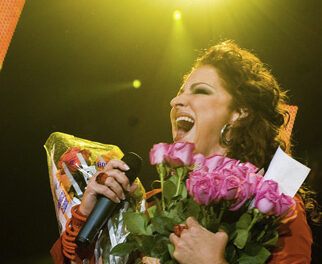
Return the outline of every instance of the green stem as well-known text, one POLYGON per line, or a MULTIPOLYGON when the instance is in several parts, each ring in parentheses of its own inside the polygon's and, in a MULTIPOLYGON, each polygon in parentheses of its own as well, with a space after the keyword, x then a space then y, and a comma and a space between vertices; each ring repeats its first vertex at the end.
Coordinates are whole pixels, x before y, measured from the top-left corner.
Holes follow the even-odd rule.
POLYGON ((259 214, 255 213, 254 217, 251 222, 247 229, 249 232, 250 230, 257 221, 257 217, 258 215, 259 214))
POLYGON ((225 203, 223 203, 223 206, 222 204, 219 214, 217 222, 218 220, 218 225, 220 223, 224 213, 225 209, 225 203))
POLYGON ((182 183, 182 179, 185 174, 184 172, 184 168, 180 168, 176 169, 176 171, 178 176, 178 180, 177 187, 175 195, 176 197, 179 194, 181 185, 182 183))
POLYGON ((165 167, 164 169, 163 164, 158 164, 157 167, 158 172, 160 176, 161 190, 162 190, 161 197, 162 210, 165 210, 165 203, 163 191, 164 189, 164 178, 165 174, 164 176, 165 167))

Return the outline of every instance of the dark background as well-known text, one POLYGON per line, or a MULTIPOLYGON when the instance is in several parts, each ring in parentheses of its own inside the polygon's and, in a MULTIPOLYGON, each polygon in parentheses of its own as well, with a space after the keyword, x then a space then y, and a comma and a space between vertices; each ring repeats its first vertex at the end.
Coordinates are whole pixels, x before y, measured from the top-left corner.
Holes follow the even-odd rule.
MULTIPOLYGON (((91 140, 118 145, 122 149, 139 153, 145 160, 141 177, 147 189, 156 177, 155 169, 148 164, 148 152, 153 144, 164 141, 171 142, 169 115, 169 101, 176 93, 181 84, 183 74, 189 71, 195 58, 199 55, 201 50, 226 39, 233 39, 241 46, 254 52, 271 67, 273 73, 283 88, 290 90, 291 103, 300 106, 294 129, 295 145, 294 156, 313 169, 307 181, 315 191, 321 191, 321 152, 322 146, 321 109, 321 63, 322 55, 321 0, 228 0, 173 1, 159 0, 130 0, 116 1, 106 0, 74 1, 52 0, 31 0, 26 2, 6 57, 0 76, 1 98, 0 110, 1 120, 1 243, 1 263, 51 263, 48 251, 58 236, 58 232, 48 177, 46 155, 43 146, 51 131, 60 131, 91 140), (176 8, 182 11, 182 21, 174 21, 171 16, 176 8), (131 82, 135 79, 141 79, 142 85, 140 89, 131 88, 131 82)), ((313 227, 315 240, 319 242, 321 229, 313 227)), ((317 243, 313 249, 320 254, 321 247, 317 243)), ((321 193, 318 199, 321 203, 321 193)))

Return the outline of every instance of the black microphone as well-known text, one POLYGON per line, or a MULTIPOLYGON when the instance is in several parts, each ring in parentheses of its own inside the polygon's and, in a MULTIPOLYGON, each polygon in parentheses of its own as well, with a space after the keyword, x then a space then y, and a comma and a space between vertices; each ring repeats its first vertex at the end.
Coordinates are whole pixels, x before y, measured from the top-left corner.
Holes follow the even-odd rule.
MULTIPOLYGON (((75 241, 79 248, 87 248, 90 246, 100 230, 101 230, 108 220, 113 212, 119 204, 115 203, 106 197, 99 194, 99 197, 92 211, 88 217, 86 222, 78 234, 75 241)), ((130 168, 128 171, 125 171, 125 175, 129 178, 130 182, 134 181, 140 170, 142 162, 142 158, 133 152, 128 152, 130 153, 126 153, 122 159, 130 168)))

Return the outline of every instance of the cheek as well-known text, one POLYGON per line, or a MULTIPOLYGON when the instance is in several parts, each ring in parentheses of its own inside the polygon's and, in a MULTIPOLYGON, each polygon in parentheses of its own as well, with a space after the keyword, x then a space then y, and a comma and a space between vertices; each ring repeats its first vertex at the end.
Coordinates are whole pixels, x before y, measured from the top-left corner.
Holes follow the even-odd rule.
POLYGON ((217 102, 210 102, 209 104, 205 104, 202 108, 201 107, 202 111, 201 117, 208 126, 213 127, 213 129, 217 129, 219 127, 223 127, 225 123, 229 122, 230 116, 230 111, 227 103, 225 102, 219 102, 215 101, 217 102))

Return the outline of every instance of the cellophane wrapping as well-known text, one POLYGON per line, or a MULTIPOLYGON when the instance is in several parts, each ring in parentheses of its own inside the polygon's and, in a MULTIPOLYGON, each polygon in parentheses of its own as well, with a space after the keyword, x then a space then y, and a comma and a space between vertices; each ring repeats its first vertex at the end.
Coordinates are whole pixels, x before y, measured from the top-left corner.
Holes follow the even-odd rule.
MULTIPOLYGON (((44 146, 46 150, 49 173, 49 178, 60 235, 64 231, 67 220, 71 217, 71 209, 73 206, 81 203, 82 197, 89 180, 97 171, 102 170, 105 164, 110 160, 115 159, 120 160, 124 155, 120 148, 114 145, 100 143, 76 137, 75 136, 59 132, 54 132, 48 138, 44 146)), ((139 179, 140 178, 136 178, 135 182, 138 186, 137 190, 129 196, 127 200, 120 205, 119 210, 116 210, 105 226, 101 231, 96 241, 95 254, 96 263, 112 264, 113 263, 121 264, 127 262, 129 256, 121 257, 117 257, 109 254, 111 248, 120 243, 125 242, 128 233, 123 224, 123 220, 122 213, 131 208, 137 211, 145 211, 145 191, 139 179)))

